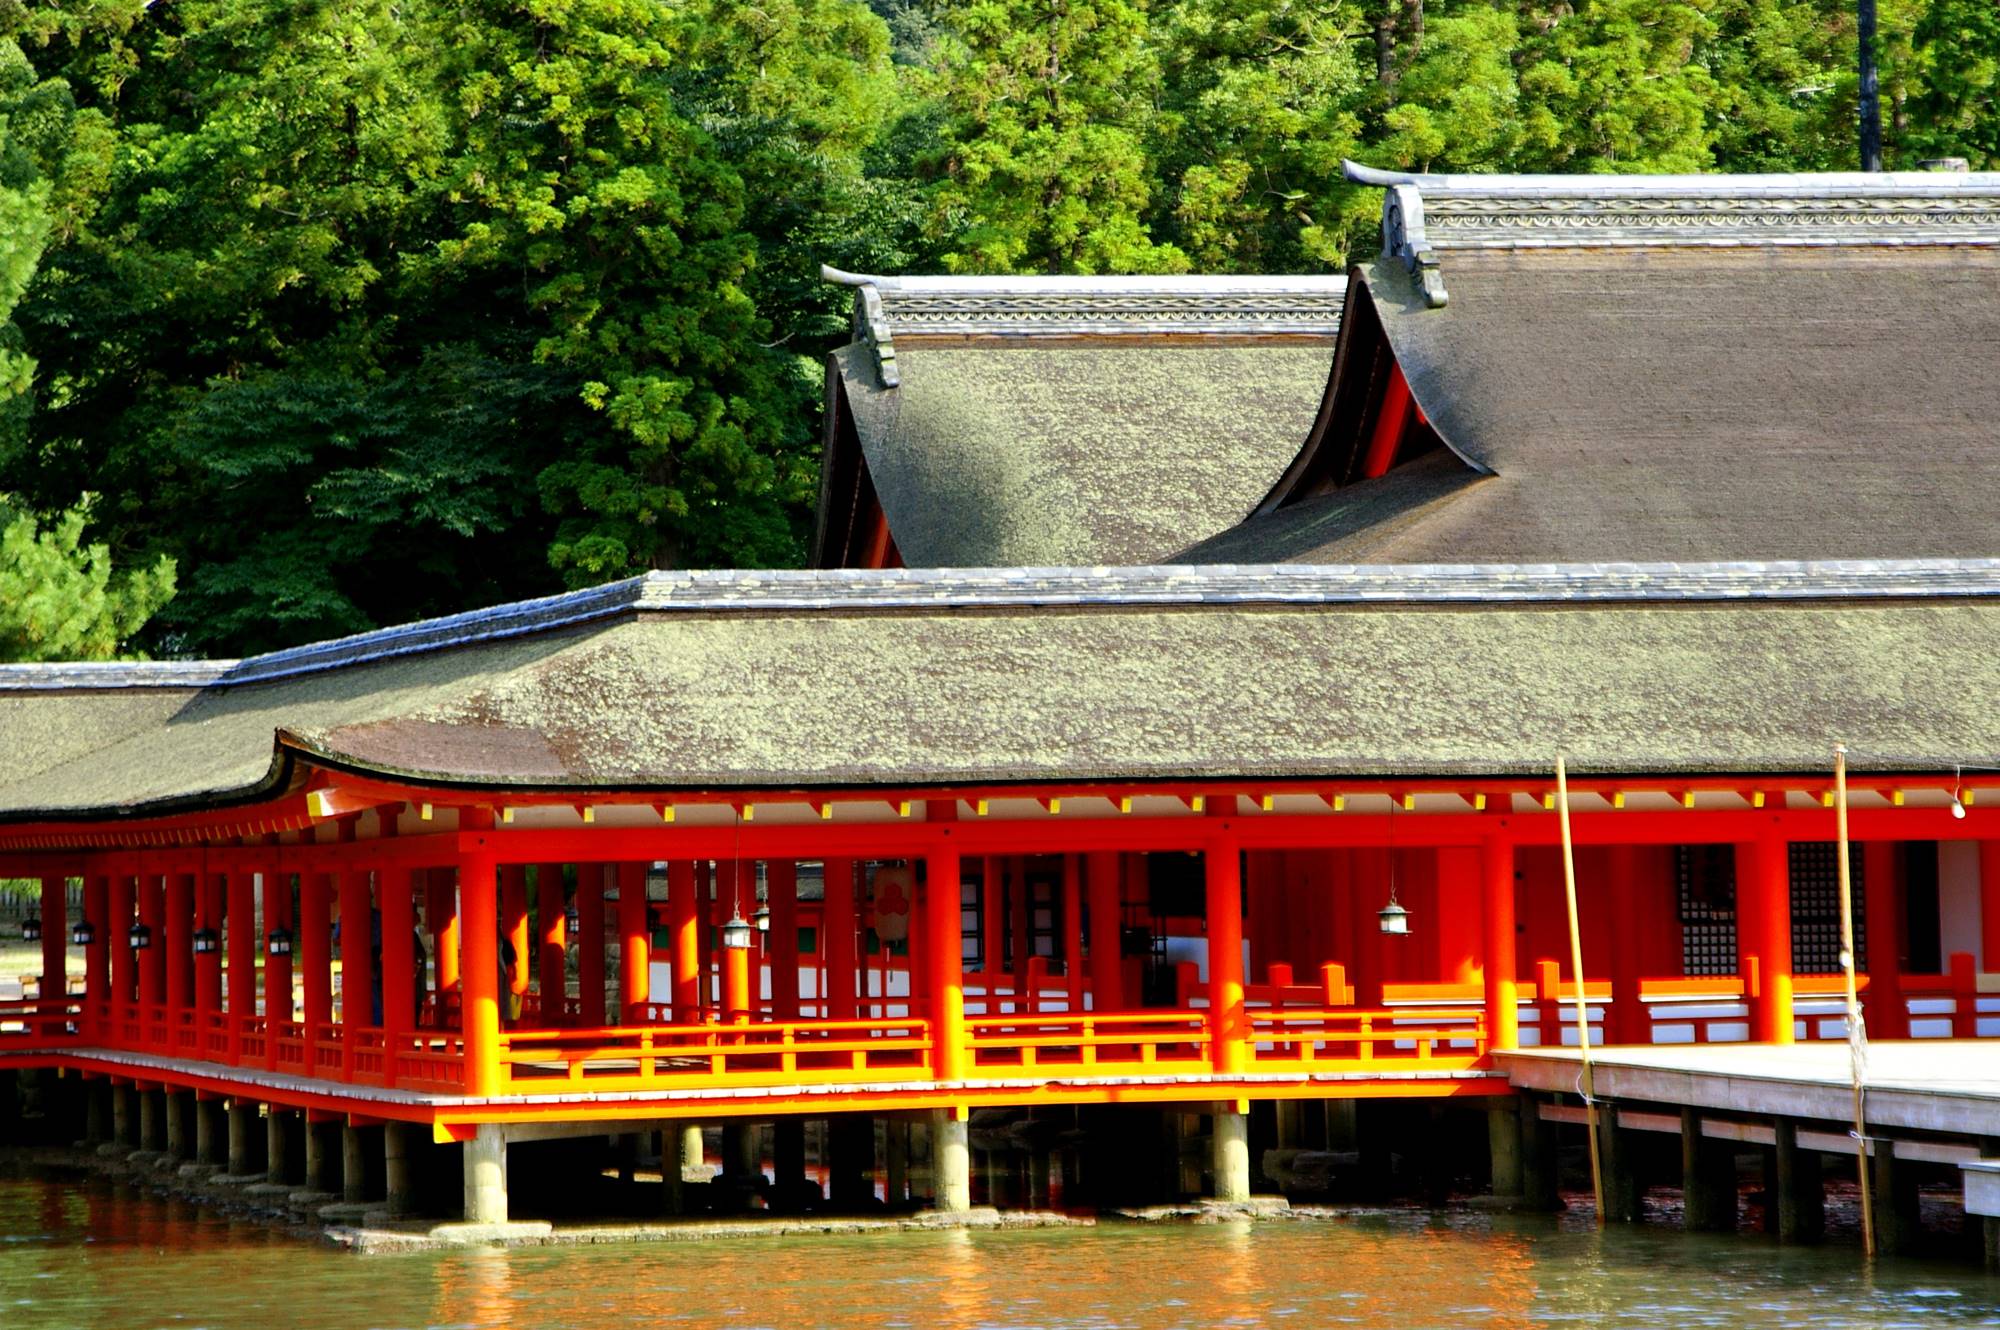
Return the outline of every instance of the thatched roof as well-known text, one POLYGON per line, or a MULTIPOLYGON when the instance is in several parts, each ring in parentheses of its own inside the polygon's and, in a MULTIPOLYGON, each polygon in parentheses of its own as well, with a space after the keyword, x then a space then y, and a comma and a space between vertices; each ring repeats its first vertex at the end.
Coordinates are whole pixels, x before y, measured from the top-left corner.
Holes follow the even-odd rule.
POLYGON ((1297 453, 1325 390, 1343 283, 1338 278, 1092 279, 858 278, 856 341, 829 359, 823 495, 816 561, 829 567, 852 561, 853 524, 867 494, 878 499, 902 562, 911 567, 1145 564, 1238 522, 1265 496, 1297 453))
POLYGON ((1183 560, 1590 562, 1604 560, 1817 559, 2000 555, 2000 214, 2000 175, 1588 177, 1409 176, 1349 166, 1354 180, 1385 186, 1383 258, 1352 273, 1330 389, 1306 444, 1250 522, 1182 552, 1183 560), (1418 412, 1417 441, 1440 450, 1400 465, 1371 479, 1363 465, 1395 373, 1406 378, 1418 412))
POLYGON ((1114 575, 1013 569, 984 574, 664 574, 600 591, 586 615, 568 598, 241 662, 199 688, 143 667, 0 669, 0 819, 95 816, 251 797, 285 784, 297 759, 460 788, 692 791, 941 786, 993 782, 1538 773, 1558 749, 1579 769, 1626 774, 1819 771, 1835 737, 1855 746, 1858 766, 1924 771, 2000 760, 2000 566, 1982 565, 1541 569, 1138 569, 1114 575))

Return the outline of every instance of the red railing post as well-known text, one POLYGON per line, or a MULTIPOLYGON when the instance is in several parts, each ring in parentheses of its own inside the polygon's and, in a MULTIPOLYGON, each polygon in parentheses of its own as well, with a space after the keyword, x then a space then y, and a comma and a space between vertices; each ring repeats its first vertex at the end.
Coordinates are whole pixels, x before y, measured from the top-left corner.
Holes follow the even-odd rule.
POLYGON ((1535 963, 1537 1024, 1542 1047, 1562 1047, 1563 1040, 1561 1014, 1561 985, 1559 965, 1555 960, 1543 959, 1535 963))
POLYGON ((1951 996, 1953 1000, 1952 1033, 1955 1039, 1976 1039, 1978 1031, 1978 1005, 1977 966, 1971 953, 1955 952, 1948 957, 1948 973, 1951 996))

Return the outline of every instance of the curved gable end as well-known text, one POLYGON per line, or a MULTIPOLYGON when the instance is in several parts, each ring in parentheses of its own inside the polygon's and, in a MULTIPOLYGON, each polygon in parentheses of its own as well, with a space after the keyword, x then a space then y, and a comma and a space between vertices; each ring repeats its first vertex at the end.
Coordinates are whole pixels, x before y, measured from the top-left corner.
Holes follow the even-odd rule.
POLYGON ((1985 175, 1604 178, 1391 176, 1355 168, 1357 179, 1387 186, 1384 256, 1356 272, 1333 385, 1308 447, 1248 524, 1184 556, 1339 561, 1584 562, 1983 556, 2000 550, 2000 300, 2000 177, 1985 175), (1392 373, 1407 383, 1412 412, 1464 465, 1429 464, 1427 476, 1368 478, 1360 459, 1373 443, 1392 373))
POLYGON ((1234 526, 1267 494, 1297 453, 1323 397, 1346 283, 1338 278, 861 278, 829 273, 857 285, 855 341, 830 357, 820 526, 814 553, 819 566, 1133 565, 1156 562, 1190 542, 1234 526))

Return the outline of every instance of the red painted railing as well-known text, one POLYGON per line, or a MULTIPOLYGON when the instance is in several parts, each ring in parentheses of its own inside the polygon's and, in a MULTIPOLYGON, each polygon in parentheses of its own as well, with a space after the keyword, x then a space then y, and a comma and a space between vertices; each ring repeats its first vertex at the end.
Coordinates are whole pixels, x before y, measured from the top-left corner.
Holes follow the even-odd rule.
POLYGON ((1479 1008, 1426 1008, 1419 1011, 1330 1009, 1251 1010, 1254 1047, 1253 1061, 1258 1070, 1346 1070, 1394 1072, 1416 1069, 1446 1070, 1471 1068, 1485 1055, 1487 1040, 1484 1012, 1479 1008))
POLYGON ((77 1000, 37 999, 0 1001, 0 1049, 58 1046, 73 1041, 83 1013, 83 1004, 77 1000))
POLYGON ((688 1089, 754 1085, 829 1084, 855 1080, 920 1080, 928 1077, 932 1040, 928 1021, 905 1019, 613 1027, 579 1030, 508 1030, 501 1033, 499 1058, 503 1071, 502 1083, 517 1092, 557 1092, 567 1088, 607 1091, 688 1089))
MULTIPOLYGON (((770 1090, 787 1086, 932 1080, 938 1062, 928 1012, 850 1020, 774 1020, 764 1003, 748 1025, 676 1020, 669 1006, 651 1005, 640 1023, 579 1029, 580 1003, 567 997, 546 1013, 530 1001, 517 1024, 500 1032, 501 1092, 736 1088, 770 1090)), ((463 1038, 450 1024, 459 1004, 454 993, 427 1012, 448 1022, 393 1035, 371 1025, 351 1033, 342 1025, 170 1008, 157 1003, 22 1000, 0 1003, 0 1051, 81 1045, 148 1053, 179 1060, 263 1069, 328 1082, 454 1094, 467 1085, 463 1038)), ((1303 1074, 1326 1068, 1395 1074, 1475 1067, 1487 1051, 1490 1025, 1474 984, 1388 984, 1379 1008, 1357 1009, 1340 966, 1329 964, 1312 984, 1297 984, 1281 965, 1247 988, 1245 1043, 1252 1071, 1303 1074)), ((1008 1011, 1017 995, 1002 985, 993 1013, 981 1011, 974 975, 963 1064, 967 1080, 1208 1073, 1215 1051, 1202 985, 1179 1009, 1112 1012, 1067 1011, 1068 992, 1024 986, 1023 1007, 1060 1002, 1065 1009, 1008 1011)), ((1644 979, 1614 1007, 1611 985, 1598 979, 1586 984, 1593 1039, 1602 1038, 1607 1011, 1655 1042, 1738 1042, 1748 1037, 1748 1001, 1741 977, 1644 979)), ((1977 1037, 1981 1020, 2000 1023, 2000 992, 1984 993, 1970 956, 1954 955, 1945 974, 1901 976, 1899 988, 1918 1037, 1977 1037)), ((1572 1015, 1557 967, 1544 961, 1521 987, 1524 1043, 1567 1043, 1572 1015)), ((1844 1024, 1839 976, 1794 976, 1794 993, 1803 1038, 1839 1038, 1844 1024)))
POLYGON ((1203 1011, 1092 1012, 967 1018, 967 1066, 973 1075, 1004 1075, 1056 1069, 1104 1073, 1157 1072, 1201 1072, 1209 1069, 1210 1027, 1203 1011))

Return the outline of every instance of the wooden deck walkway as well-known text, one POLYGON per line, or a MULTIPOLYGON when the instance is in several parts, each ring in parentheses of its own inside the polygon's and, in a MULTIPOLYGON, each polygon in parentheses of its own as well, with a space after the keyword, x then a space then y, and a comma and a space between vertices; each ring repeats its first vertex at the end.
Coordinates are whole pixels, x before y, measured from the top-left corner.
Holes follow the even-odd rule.
MULTIPOLYGON (((1849 1052, 1845 1041, 1788 1045, 1722 1044, 1613 1047, 1593 1049, 1594 1083, 1599 1099, 1695 1107, 1720 1112, 1780 1116, 1841 1124, 1852 1122, 1849 1052)), ((2000 1040, 1898 1040, 1869 1044, 1864 1078, 1866 1119, 1871 1128, 2000 1138, 2000 1040)), ((1496 1053, 1495 1062, 1517 1089, 1575 1094, 1578 1089, 1581 1062, 1575 1049, 1535 1049, 1496 1053)))

